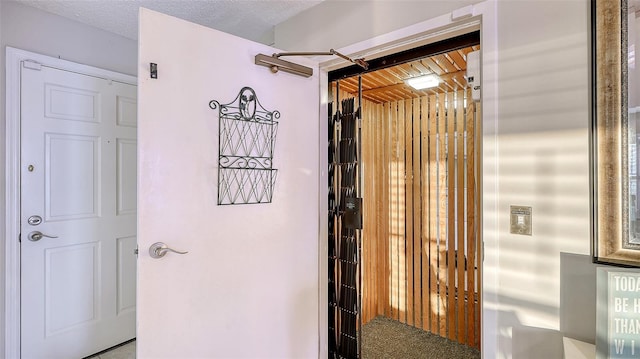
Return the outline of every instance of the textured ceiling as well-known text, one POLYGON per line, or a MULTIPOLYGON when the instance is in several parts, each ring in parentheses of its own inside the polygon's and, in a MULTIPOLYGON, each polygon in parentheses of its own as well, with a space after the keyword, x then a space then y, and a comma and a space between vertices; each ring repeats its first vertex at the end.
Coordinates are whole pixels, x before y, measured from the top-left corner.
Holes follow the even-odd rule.
POLYGON ((268 41, 271 37, 271 31, 275 25, 321 2, 321 0, 189 0, 16 0, 20 3, 84 23, 136 40, 138 33, 138 7, 144 7, 229 33, 251 40, 263 42, 268 41))

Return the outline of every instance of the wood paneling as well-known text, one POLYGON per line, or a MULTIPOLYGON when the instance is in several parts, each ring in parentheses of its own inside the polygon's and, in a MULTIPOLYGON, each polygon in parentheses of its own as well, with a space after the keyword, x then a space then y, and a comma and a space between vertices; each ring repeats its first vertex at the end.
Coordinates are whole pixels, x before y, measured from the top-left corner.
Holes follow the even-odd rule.
MULTIPOLYGON (((477 196, 479 183, 476 137, 476 118, 477 104, 465 99, 471 95, 467 89, 435 94, 378 104, 371 101, 364 101, 362 130, 363 134, 364 229, 363 240, 363 319, 365 323, 377 316, 384 316, 456 341, 476 347, 480 346, 480 307, 478 291, 480 284, 480 246, 478 242, 479 213, 477 196)), ((456 66, 455 55, 442 60, 452 59, 451 66, 456 66)))
POLYGON ((422 225, 423 217, 422 213, 421 168, 421 120, 420 116, 421 106, 421 102, 419 98, 415 98, 412 104, 413 125, 412 130, 412 148, 409 150, 413 151, 412 162, 412 187, 409 192, 412 192, 413 212, 413 282, 412 280, 414 298, 413 307, 413 325, 417 327, 422 327, 422 293, 421 286, 423 282, 422 277, 422 225))
POLYGON ((456 250, 456 276, 456 292, 455 296, 456 300, 456 337, 457 341, 467 345, 466 334, 465 298, 466 294, 466 261, 465 250, 466 244, 465 229, 464 225, 467 219, 465 217, 465 181, 466 177, 465 170, 465 156, 464 149, 465 127, 464 94, 463 90, 456 92, 455 106, 456 146, 455 154, 456 178, 456 250))
MULTIPOLYGON (((362 78, 363 88, 363 98, 369 101, 380 104, 405 99, 413 99, 437 93, 464 90, 467 84, 465 79, 466 65, 466 56, 470 51, 478 50, 480 46, 473 46, 417 60, 404 64, 364 74, 362 78), (405 84, 405 80, 414 77, 431 73, 437 74, 442 80, 441 84, 436 88, 421 90, 416 90, 405 84)), ((341 91, 357 94, 357 77, 340 80, 341 91)))
POLYGON ((438 221, 439 217, 438 196, 438 183, 437 179, 438 173, 437 142, 438 144, 437 130, 438 126, 437 115, 437 99, 434 94, 429 97, 429 116, 427 120, 429 123, 428 142, 429 176, 425 180, 429 189, 429 214, 428 221, 430 222, 429 235, 426 239, 429 245, 429 250, 428 254, 430 285, 429 289, 430 315, 430 330, 434 333, 440 333, 439 324, 439 317, 440 309, 438 293, 438 265, 439 261, 438 248, 438 221))

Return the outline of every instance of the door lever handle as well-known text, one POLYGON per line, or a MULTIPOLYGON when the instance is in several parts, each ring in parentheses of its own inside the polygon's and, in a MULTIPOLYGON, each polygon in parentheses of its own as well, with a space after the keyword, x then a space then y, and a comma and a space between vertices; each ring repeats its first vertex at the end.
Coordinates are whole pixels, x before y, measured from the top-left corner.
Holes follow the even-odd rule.
POLYGON ((156 259, 164 257, 169 251, 173 252, 177 254, 186 254, 189 252, 187 251, 178 251, 168 247, 165 243, 161 242, 157 242, 153 244, 152 244, 149 249, 149 253, 151 257, 156 259))
POLYGON ((56 236, 46 235, 39 231, 33 231, 28 234, 28 238, 29 240, 34 242, 38 241, 44 237, 49 238, 59 238, 56 236))

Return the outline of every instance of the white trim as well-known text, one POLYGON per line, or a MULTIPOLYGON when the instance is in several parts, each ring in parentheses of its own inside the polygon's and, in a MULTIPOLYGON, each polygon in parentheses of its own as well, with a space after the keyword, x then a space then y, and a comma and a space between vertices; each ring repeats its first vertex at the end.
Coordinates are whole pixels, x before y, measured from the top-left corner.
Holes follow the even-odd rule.
POLYGON ((19 191, 19 172, 20 132, 19 114, 20 106, 20 68, 21 56, 7 47, 6 65, 6 170, 5 196, 6 200, 5 217, 5 291, 5 321, 4 325, 5 335, 5 358, 20 358, 20 296, 19 288, 20 280, 19 245, 17 239, 20 231, 19 224, 19 212, 20 208, 19 191))
MULTIPOLYGON (((482 187, 480 197, 482 213, 497 213, 497 206, 498 162, 493 153, 497 146, 498 50, 496 0, 489 0, 473 5, 472 16, 454 22, 450 13, 348 46, 338 49, 339 52, 355 57, 375 58, 448 38, 477 29, 481 31, 481 58, 482 118, 480 122, 482 133, 480 166, 481 166, 482 187)), ((487 328, 495 327, 496 319, 487 305, 496 303, 497 273, 485 271, 485 262, 482 273, 482 294, 481 349, 483 358, 492 358, 497 356, 497 338, 487 338, 487 328)), ((328 282, 326 267, 322 267, 322 261, 326 262, 327 236, 321 230, 327 226, 327 219, 322 217, 322 203, 327 199, 326 179, 325 168, 321 167, 321 184, 320 188, 321 232, 319 251, 320 271, 320 314, 325 313, 328 306, 327 290, 328 282)), ((495 257, 498 253, 497 241, 484 233, 493 233, 497 228, 497 218, 490 218, 483 216, 480 230, 483 243, 486 242, 495 257)), ((350 65, 347 61, 331 59, 320 63, 320 70, 329 71, 350 65)), ((326 112, 322 118, 321 111, 320 146, 322 154, 328 140, 326 126, 326 112)), ((320 358, 327 358, 327 334, 321 332, 320 341, 320 358)), ((320 78, 321 96, 326 96, 328 89, 327 79, 320 78)), ((321 331, 327 328, 327 318, 320 318, 321 331)), ((326 105, 327 99, 322 97, 321 104, 326 105)))
MULTIPOLYGON (((475 13, 473 18, 467 18, 457 21, 451 21, 451 14, 445 14, 401 29, 350 45, 340 48, 336 51, 346 54, 352 58, 364 58, 369 60, 396 53, 470 32, 476 30, 480 30, 481 23, 480 18, 480 14, 475 13)), ((322 62, 320 67, 327 71, 338 69, 352 64, 340 58, 333 58, 322 62)), ((316 57, 320 61, 320 57, 316 57)))
POLYGON ((5 318, 4 326, 5 332, 5 348, 2 356, 6 358, 20 358, 20 248, 18 238, 20 231, 20 89, 20 81, 21 65, 23 61, 30 60, 45 66, 129 84, 137 85, 136 77, 55 58, 14 48, 7 47, 6 53, 6 179, 5 194, 6 198, 5 237, 5 318))
POLYGON ((482 236, 482 292, 481 349, 483 358, 498 358, 499 350, 498 341, 499 337, 495 335, 497 322, 497 313, 494 308, 498 302, 498 282, 497 263, 488 261, 497 261, 499 257, 498 235, 498 216, 489 216, 484 214, 498 213, 498 187, 499 181, 498 170, 499 166, 497 152, 498 142, 497 138, 498 130, 498 68, 499 60, 497 27, 498 23, 497 0, 488 0, 474 6, 474 14, 482 14, 481 35, 481 88, 482 118, 480 122, 482 138, 479 150, 481 154, 480 159, 482 186, 479 190, 482 213, 482 218, 479 229, 482 236))
POLYGON ((328 94, 328 72, 324 69, 320 67, 319 72, 320 102, 319 111, 319 185, 318 197, 319 199, 319 235, 318 248, 319 262, 318 260, 319 277, 318 281, 319 285, 319 318, 318 322, 319 326, 319 354, 318 358, 328 358, 328 246, 328 170, 327 166, 328 162, 328 153, 327 149, 328 143, 328 105, 329 101, 328 94))

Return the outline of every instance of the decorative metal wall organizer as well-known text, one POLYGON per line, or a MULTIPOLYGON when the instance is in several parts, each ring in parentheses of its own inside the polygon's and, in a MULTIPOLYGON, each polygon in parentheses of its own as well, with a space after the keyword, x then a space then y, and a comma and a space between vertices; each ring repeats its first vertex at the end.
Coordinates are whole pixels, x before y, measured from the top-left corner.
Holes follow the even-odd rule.
POLYGON ((215 100, 210 101, 209 105, 211 109, 219 109, 219 149, 218 172, 218 205, 261 203, 271 203, 273 195, 273 190, 277 174, 277 169, 272 168, 275 143, 278 127, 279 111, 268 111, 260 103, 254 90, 249 87, 243 87, 237 96, 231 103, 221 104, 215 100))

